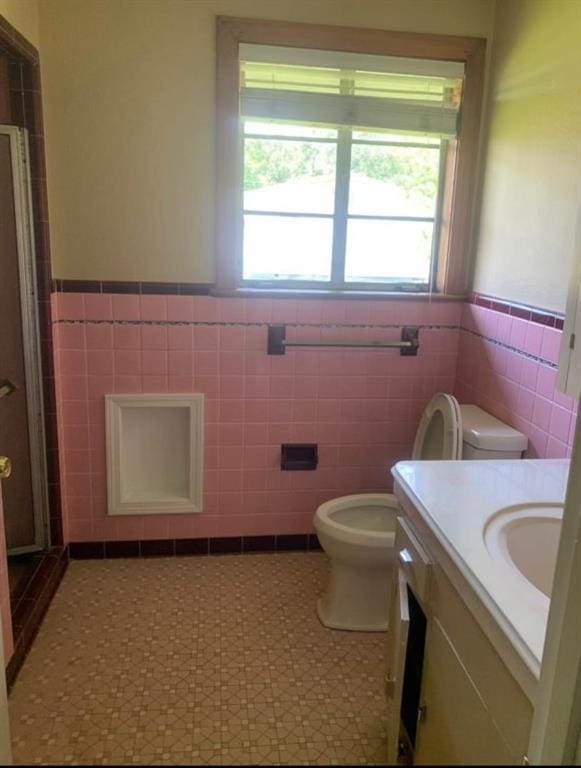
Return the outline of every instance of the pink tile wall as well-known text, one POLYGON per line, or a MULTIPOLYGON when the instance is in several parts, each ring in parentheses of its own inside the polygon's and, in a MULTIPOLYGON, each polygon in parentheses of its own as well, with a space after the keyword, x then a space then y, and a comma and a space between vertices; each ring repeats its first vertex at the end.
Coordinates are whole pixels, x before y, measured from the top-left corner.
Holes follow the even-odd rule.
POLYGON ((4 655, 4 663, 7 664, 13 653, 13 642, 12 621, 10 605, 10 592, 7 565, 7 558, 2 500, 1 483, 0 484, 0 614, 2 621, 2 632, 4 655))
POLYGON ((455 392, 460 401, 474 403, 520 430, 529 437, 528 458, 557 458, 570 456, 575 426, 576 402, 556 390, 558 356, 561 331, 472 304, 465 304, 462 314, 457 373, 455 392))
POLYGON ((390 465, 410 454, 418 419, 428 399, 437 391, 450 391, 454 387, 461 305, 456 303, 380 302, 267 299, 217 299, 209 297, 120 295, 65 293, 54 295, 54 328, 66 541, 119 540, 297 533, 311 532, 314 509, 323 501, 341 494, 391 489, 390 465), (206 396, 204 483, 204 513, 195 515, 135 516, 108 518, 106 512, 104 393, 203 392, 206 396), (396 350, 301 349, 277 358, 266 354, 267 323, 309 323, 309 327, 288 328, 288 338, 372 340, 398 338, 400 324, 438 325, 420 330, 421 347, 417 357, 401 357, 396 350), (280 472, 279 455, 281 442, 318 442, 320 463, 315 472, 280 472))

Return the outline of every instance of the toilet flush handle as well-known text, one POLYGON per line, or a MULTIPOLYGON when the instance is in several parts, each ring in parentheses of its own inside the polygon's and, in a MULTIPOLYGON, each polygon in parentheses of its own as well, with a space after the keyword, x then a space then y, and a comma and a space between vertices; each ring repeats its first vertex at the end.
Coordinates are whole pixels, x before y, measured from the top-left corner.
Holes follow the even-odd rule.
POLYGON ((413 558, 411 554, 407 548, 404 548, 399 551, 399 558, 401 562, 405 565, 411 564, 413 562, 413 558))

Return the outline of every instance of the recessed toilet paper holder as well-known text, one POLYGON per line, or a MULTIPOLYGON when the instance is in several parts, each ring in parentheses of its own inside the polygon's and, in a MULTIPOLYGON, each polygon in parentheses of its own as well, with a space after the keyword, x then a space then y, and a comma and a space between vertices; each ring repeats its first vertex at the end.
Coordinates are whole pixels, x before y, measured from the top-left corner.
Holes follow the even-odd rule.
POLYGON ((318 463, 318 448, 317 444, 287 444, 281 444, 281 470, 299 471, 312 470, 316 470, 318 463))

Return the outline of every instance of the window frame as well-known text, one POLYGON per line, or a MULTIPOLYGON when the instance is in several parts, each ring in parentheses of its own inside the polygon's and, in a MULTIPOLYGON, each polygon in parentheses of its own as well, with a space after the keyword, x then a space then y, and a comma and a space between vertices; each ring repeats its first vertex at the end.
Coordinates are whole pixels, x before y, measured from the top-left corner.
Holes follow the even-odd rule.
MULTIPOLYGON (((336 138, 303 138, 299 136, 247 132, 243 125, 243 141, 257 139, 295 142, 309 142, 334 145, 336 149, 335 160, 335 185, 334 204, 332 212, 283 211, 250 209, 243 205, 242 216, 282 216, 290 218, 332 219, 332 247, 329 280, 310 280, 301 278, 285 279, 245 278, 243 273, 237 277, 242 288, 298 289, 351 290, 361 291, 378 290, 424 293, 429 291, 433 284, 437 255, 434 251, 438 241, 438 215, 442 193, 442 182, 444 171, 442 160, 447 146, 447 140, 443 139, 437 144, 374 139, 367 140, 353 137, 354 129, 346 126, 336 129, 336 138), (374 146, 428 149, 438 153, 438 176, 439 182, 432 216, 422 216, 349 213, 352 150, 357 146, 374 146), (430 270, 425 281, 385 280, 363 281, 347 280, 345 275, 347 254, 347 229, 351 220, 419 222, 432 224, 432 252, 430 256, 430 270)), ((252 117, 247 122, 255 122, 252 117)))
MULTIPOLYGON (((317 294, 347 296, 351 295, 422 296, 431 291, 447 296, 464 296, 467 288, 471 232, 476 185, 476 176, 485 64, 486 40, 482 38, 402 32, 249 19, 219 16, 217 20, 216 141, 216 197, 215 240, 217 261, 216 292, 222 295, 244 295, 272 293, 278 295, 317 294), (239 111, 239 47, 243 43, 321 49, 399 57, 457 61, 464 63, 465 78, 457 139, 447 141, 441 160, 440 188, 438 194, 434 239, 438 246, 432 260, 432 275, 429 286, 419 291, 407 284, 367 283, 347 283, 338 280, 338 263, 344 272, 344 238, 341 260, 333 253, 334 270, 330 282, 244 280, 242 268, 243 220, 243 166, 244 138, 239 111)), ((336 183, 335 210, 338 204, 337 195, 344 194, 345 183, 336 183)))

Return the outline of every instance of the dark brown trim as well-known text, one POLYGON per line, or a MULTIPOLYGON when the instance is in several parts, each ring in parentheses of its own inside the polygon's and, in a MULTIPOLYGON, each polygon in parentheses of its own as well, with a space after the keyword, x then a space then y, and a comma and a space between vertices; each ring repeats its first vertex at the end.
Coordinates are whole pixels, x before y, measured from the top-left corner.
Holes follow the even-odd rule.
POLYGON ((451 167, 446 175, 442 205, 441 232, 443 239, 440 243, 437 266, 436 289, 444 293, 464 293, 468 287, 469 260, 470 244, 475 202, 478 153, 485 71, 486 39, 473 39, 465 58, 465 70, 459 134, 456 141, 450 142, 450 156, 447 163, 453 163, 453 172, 451 167))
POLYGON ((194 539, 166 539, 113 542, 71 542, 68 547, 69 558, 81 560, 85 559, 134 558, 160 556, 170 557, 177 556, 204 556, 218 554, 246 554, 260 552, 317 551, 321 549, 317 534, 282 534, 278 535, 198 538, 194 539))
POLYGON ((535 307, 492 297, 473 292, 468 297, 468 302, 477 306, 489 309, 527 321, 534 322, 544 326, 562 330, 564 323, 564 315, 535 307))
POLYGON ((377 300, 432 301, 466 301, 465 295, 456 295, 384 291, 304 289, 248 288, 242 288, 229 292, 218 292, 214 285, 209 283, 159 283, 141 282, 53 279, 51 289, 53 293, 101 293, 147 295, 155 294, 166 295, 212 296, 218 298, 315 299, 333 300, 337 299, 373 301, 377 300))
POLYGON ((25 58, 28 62, 38 65, 39 61, 39 55, 38 51, 16 28, 12 26, 4 16, 0 15, 0 47, 14 56, 25 58))
POLYGON ((116 558, 139 557, 139 541, 112 541, 110 542, 105 542, 105 558, 116 558))
POLYGON ((213 289, 213 285, 205 283, 188 283, 120 281, 77 280, 55 279, 52 283, 52 291, 56 293, 68 293, 72 292, 85 293, 139 294, 144 295, 209 295, 213 289))
POLYGON ((12 608, 12 615, 14 646, 13 654, 7 664, 6 673, 7 687, 11 688, 27 655, 57 588, 68 565, 68 552, 66 547, 59 546, 51 549, 40 558, 34 572, 12 608))
POLYGON ((245 298, 294 299, 301 300, 305 299, 328 300, 398 301, 410 301, 429 302, 440 301, 451 302, 466 301, 466 295, 462 294, 458 295, 423 292, 404 292, 373 290, 317 289, 308 290, 304 289, 249 288, 239 288, 231 291, 212 290, 212 295, 221 298, 245 298))
POLYGON ((10 122, 12 113, 11 105, 10 86, 10 78, 9 74, 10 70, 8 57, 0 52, 0 123, 6 124, 10 122))
POLYGON ((158 557, 162 556, 167 557, 171 557, 175 556, 175 540, 171 539, 166 540, 162 539, 158 540, 145 540, 140 542, 140 557, 158 557))
POLYGON ((48 474, 49 522, 52 546, 63 545, 63 539, 56 409, 56 403, 50 295, 51 291, 51 268, 48 215, 40 69, 38 52, 4 17, 0 16, 0 52, 7 57, 11 115, 10 124, 27 129, 29 136, 29 144, 37 285, 42 366, 42 377, 48 474))

